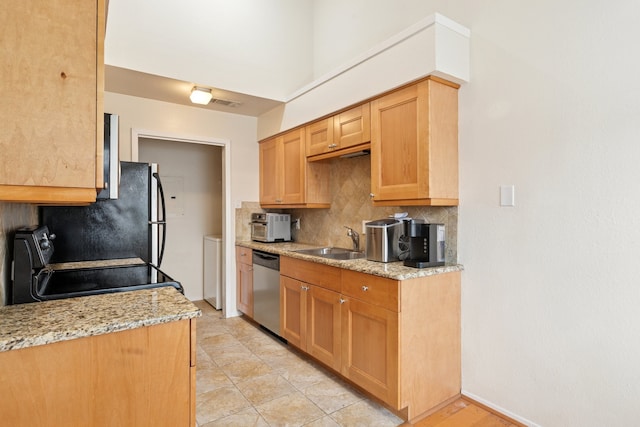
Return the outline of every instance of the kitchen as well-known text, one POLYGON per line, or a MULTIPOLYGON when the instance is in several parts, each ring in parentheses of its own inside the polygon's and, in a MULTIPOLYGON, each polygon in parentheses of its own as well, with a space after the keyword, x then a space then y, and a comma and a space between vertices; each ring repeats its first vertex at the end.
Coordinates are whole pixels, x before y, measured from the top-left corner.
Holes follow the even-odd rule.
MULTIPOLYGON (((316 45, 317 75, 321 75, 408 26, 422 17, 437 11, 471 29, 471 79, 460 88, 460 204, 458 212, 457 258, 465 267, 462 283, 462 391, 530 425, 585 425, 630 424, 638 417, 628 396, 638 395, 635 362, 640 352, 635 339, 638 333, 635 311, 638 299, 632 267, 638 240, 636 223, 638 198, 631 183, 637 180, 634 118, 640 109, 634 91, 639 62, 631 53, 629 40, 637 39, 637 6, 629 0, 606 6, 596 3, 476 4, 472 2, 408 2, 403 10, 383 2, 361 11, 362 3, 315 2, 316 37, 343 41, 316 45), (499 185, 515 185, 515 207, 499 207, 499 185), (361 21, 350 21, 353 16, 367 17, 361 21), (346 14, 330 13, 348 7, 346 14)), ((107 92, 104 107, 120 112, 125 120, 120 129, 154 129, 171 134, 210 135, 232 141, 229 206, 231 212, 243 203, 258 201, 258 152, 256 140, 267 136, 255 118, 186 107, 107 92)), ((33 210, 29 205, 5 203, 1 204, 2 274, 5 284, 10 272, 7 236, 15 227, 36 222, 33 210)), ((155 58, 176 57, 172 64, 129 62, 153 74, 177 75, 169 66, 178 67, 188 44, 152 49, 155 58)), ((255 89, 256 81, 239 83, 237 73, 225 77, 224 87, 269 98, 282 96, 255 89)), ((132 28, 164 19, 160 15, 146 21, 132 12, 120 18, 132 28)), ((207 81, 208 72, 191 71, 188 80, 207 81)), ((275 79, 282 72, 270 73, 258 68, 271 61, 265 60, 256 65, 256 72, 275 79)), ((130 150, 130 135, 121 136, 123 154, 130 150)), ((273 62, 284 67, 289 64, 274 51, 273 62)), ((235 236, 239 226, 232 217, 228 235, 235 236)), ((208 69, 222 74, 224 59, 208 69)), ((300 48, 297 58, 301 63, 310 50, 300 48)), ((341 228, 339 246, 350 244, 341 228)), ((307 78, 289 79, 296 88, 307 78)), ((111 20, 119 3, 112 1, 111 20)), ((234 271, 233 261, 227 260, 228 271, 234 271)), ((256 51, 266 47, 254 40, 256 51)))

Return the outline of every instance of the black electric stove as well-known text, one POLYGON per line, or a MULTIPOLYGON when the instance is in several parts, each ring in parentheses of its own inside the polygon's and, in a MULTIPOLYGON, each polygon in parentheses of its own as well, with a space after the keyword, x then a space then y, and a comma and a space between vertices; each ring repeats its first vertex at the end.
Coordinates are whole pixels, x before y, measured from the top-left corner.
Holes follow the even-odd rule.
POLYGON ((15 304, 109 293, 169 286, 174 287, 183 293, 182 285, 153 265, 139 260, 123 260, 119 262, 112 260, 83 262, 49 265, 54 250, 53 243, 55 236, 50 234, 46 226, 18 229, 14 239, 14 262, 12 286, 9 299, 9 304, 15 304))

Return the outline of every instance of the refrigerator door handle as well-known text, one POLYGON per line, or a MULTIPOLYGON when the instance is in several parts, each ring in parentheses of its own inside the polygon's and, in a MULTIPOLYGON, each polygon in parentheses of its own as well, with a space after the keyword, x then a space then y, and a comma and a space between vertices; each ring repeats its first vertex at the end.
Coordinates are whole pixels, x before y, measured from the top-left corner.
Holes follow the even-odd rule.
POLYGON ((165 248, 166 236, 166 209, 164 193, 162 185, 161 180, 158 173, 156 171, 151 175, 157 180, 158 186, 158 190, 160 197, 160 201, 162 212, 162 220, 153 222, 159 225, 159 227, 162 226, 162 241, 159 255, 158 260, 158 267, 160 267, 163 257, 165 248))

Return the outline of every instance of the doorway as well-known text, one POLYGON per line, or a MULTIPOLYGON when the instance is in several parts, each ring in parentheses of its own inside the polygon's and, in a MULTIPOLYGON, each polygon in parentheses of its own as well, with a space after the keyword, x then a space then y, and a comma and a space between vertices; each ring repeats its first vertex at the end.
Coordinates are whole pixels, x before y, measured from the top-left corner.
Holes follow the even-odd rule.
MULTIPOLYGON (((132 134, 132 160, 159 164, 159 173, 163 184, 167 208, 167 244, 161 269, 182 283, 187 298, 194 300, 203 300, 203 238, 207 235, 222 236, 222 283, 230 283, 227 279, 227 265, 228 241, 227 236, 234 236, 229 231, 232 226, 229 213, 229 179, 226 166, 230 157, 228 141, 170 135, 134 130, 132 134)), ((227 293, 223 285, 222 298, 223 314, 226 318, 226 301, 227 293)))

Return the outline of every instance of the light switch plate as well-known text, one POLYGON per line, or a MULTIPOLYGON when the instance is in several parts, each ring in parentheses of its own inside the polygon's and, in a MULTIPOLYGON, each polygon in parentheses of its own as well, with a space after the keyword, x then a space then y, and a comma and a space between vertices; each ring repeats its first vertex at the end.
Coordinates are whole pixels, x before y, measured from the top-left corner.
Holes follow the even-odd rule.
POLYGON ((515 185, 500 185, 500 206, 505 207, 515 207, 515 185))

